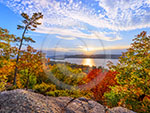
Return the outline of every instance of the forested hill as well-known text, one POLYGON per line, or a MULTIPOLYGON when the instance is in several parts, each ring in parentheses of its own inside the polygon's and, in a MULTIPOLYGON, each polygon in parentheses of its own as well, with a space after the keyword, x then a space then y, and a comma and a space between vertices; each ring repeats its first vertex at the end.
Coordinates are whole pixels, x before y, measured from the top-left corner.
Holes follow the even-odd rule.
POLYGON ((117 59, 122 55, 118 54, 101 54, 89 55, 80 54, 76 55, 61 55, 53 56, 49 56, 49 58, 58 59, 72 58, 91 58, 104 59, 117 59))

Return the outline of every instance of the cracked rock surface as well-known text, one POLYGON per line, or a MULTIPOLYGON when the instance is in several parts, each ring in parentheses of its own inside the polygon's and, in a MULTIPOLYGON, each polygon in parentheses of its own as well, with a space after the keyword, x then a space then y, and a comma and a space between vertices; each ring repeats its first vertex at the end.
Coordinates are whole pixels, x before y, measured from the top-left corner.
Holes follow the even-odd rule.
MULTIPOLYGON (((62 110, 67 103, 73 98, 69 97, 52 97, 44 96, 40 94, 36 93, 21 89, 16 89, 18 90, 7 91, 1 92, 0 95, 0 113, 102 113, 106 113, 104 106, 92 100, 87 100, 83 98, 80 98, 75 100, 68 105, 63 112, 62 111, 62 110)), ((115 113, 135 113, 131 111, 121 107, 117 107, 119 108, 110 109, 110 112, 115 113)))

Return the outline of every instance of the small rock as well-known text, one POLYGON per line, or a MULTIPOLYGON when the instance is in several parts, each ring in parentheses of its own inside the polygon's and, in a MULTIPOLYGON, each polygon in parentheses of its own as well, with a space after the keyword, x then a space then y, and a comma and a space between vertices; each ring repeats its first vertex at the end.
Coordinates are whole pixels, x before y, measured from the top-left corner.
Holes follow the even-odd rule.
POLYGON ((137 113, 135 112, 134 112, 125 108, 121 107, 116 107, 112 108, 108 111, 110 111, 110 113, 137 113))

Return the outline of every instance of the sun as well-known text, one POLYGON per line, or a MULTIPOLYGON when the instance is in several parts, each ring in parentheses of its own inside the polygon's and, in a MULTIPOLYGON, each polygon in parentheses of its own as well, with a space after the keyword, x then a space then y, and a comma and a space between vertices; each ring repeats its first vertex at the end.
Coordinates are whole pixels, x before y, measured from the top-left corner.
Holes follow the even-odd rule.
POLYGON ((84 54, 88 55, 92 55, 94 52, 95 54, 96 48, 92 47, 87 47, 89 48, 83 48, 83 50, 84 54))

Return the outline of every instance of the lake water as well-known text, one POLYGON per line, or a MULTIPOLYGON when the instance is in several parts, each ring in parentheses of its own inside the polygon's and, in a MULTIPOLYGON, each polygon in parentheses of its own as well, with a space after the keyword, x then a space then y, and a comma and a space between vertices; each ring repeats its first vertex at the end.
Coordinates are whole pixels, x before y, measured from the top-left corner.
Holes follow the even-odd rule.
POLYGON ((118 60, 119 59, 100 59, 86 58, 67 58, 63 60, 52 60, 54 61, 58 62, 57 61, 63 62, 67 62, 75 64, 77 64, 81 65, 82 63, 82 65, 95 66, 97 67, 100 66, 107 68, 109 68, 107 66, 107 62, 110 61, 114 63, 115 64, 117 64, 118 60))

